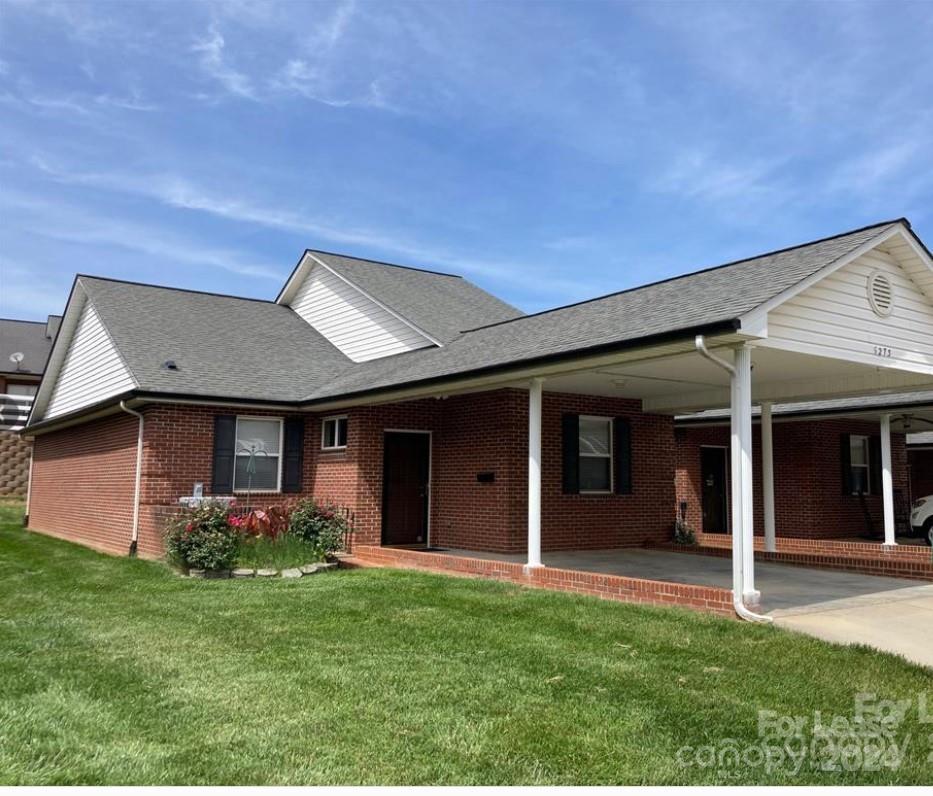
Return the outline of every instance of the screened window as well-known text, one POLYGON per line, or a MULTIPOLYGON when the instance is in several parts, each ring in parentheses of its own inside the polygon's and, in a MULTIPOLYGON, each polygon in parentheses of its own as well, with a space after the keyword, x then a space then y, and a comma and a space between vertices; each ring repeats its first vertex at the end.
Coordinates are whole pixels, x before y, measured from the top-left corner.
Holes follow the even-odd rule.
POLYGON ((325 418, 323 422, 322 437, 322 449, 327 450, 337 450, 346 448, 347 444, 347 436, 348 420, 346 416, 336 417, 325 418))
POLYGON ((237 417, 234 477, 234 491, 259 490, 276 491, 280 490, 282 422, 279 418, 259 418, 237 417))
POLYGON ((580 416, 579 421, 579 492, 610 492, 612 488, 612 419, 603 418, 580 416))
POLYGON ((869 436, 850 435, 849 439, 850 449, 850 481, 853 494, 870 494, 870 459, 869 436))

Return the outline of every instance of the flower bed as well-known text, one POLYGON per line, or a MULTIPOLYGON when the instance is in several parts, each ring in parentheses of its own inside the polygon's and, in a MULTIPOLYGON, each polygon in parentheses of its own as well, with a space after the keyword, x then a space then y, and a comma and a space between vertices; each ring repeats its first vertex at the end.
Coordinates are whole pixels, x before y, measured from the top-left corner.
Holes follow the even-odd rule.
POLYGON ((327 569, 337 554, 344 549, 350 529, 346 520, 334 506, 319 503, 313 499, 305 499, 286 507, 241 511, 234 505, 209 502, 184 510, 168 525, 166 540, 169 560, 179 568, 197 577, 224 577, 235 571, 238 577, 282 575, 286 577, 299 577, 327 569))

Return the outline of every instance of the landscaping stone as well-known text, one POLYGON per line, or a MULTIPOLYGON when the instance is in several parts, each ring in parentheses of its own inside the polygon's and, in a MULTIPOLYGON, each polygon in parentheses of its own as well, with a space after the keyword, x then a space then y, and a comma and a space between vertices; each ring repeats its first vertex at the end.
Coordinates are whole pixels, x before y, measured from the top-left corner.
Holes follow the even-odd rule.
POLYGON ((279 574, 278 570, 272 569, 260 569, 256 570, 256 577, 274 577, 279 574))
POLYGON ((202 579, 206 577, 206 571, 203 569, 189 569, 189 577, 202 579))
POLYGON ((327 570, 336 569, 338 566, 338 562, 323 562, 318 565, 318 569, 324 571, 322 570, 327 570))
POLYGON ((319 564, 306 564, 299 568, 304 575, 311 575, 317 573, 319 570, 319 564))
POLYGON ((233 570, 232 574, 233 578, 247 578, 254 577, 257 572, 253 569, 249 569, 239 568, 233 570))
POLYGON ((301 578, 303 574, 302 570, 297 568, 289 568, 281 570, 281 576, 284 578, 301 578))

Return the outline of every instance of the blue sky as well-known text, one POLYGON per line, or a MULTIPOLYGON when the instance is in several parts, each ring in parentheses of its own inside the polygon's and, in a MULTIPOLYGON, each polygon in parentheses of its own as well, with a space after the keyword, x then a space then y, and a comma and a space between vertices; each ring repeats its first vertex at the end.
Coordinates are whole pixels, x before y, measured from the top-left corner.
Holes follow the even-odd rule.
POLYGON ((933 237, 933 16, 929 2, 842 3, 378 2, 34 2, 1 0, 0 13, 0 316, 38 318, 62 309, 75 271, 272 299, 304 248, 320 248, 463 274, 528 311, 554 306, 904 214, 929 243, 933 237))

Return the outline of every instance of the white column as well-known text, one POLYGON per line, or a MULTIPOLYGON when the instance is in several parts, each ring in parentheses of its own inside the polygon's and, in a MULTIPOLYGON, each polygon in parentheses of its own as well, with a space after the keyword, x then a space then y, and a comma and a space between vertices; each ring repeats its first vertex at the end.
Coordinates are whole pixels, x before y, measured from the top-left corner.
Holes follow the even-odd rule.
POLYGON ((774 492, 773 459, 772 414, 772 402, 762 402, 761 408, 762 477, 762 486, 765 550, 771 552, 776 551, 776 534, 774 492))
POLYGON ((542 566, 541 555, 541 464, 542 410, 543 378, 533 378, 529 388, 528 476, 528 560, 525 568, 526 572, 542 566))
POLYGON ((743 497, 741 455, 741 441, 739 433, 739 415, 737 393, 738 379, 734 372, 730 380, 731 397, 730 410, 730 485, 733 591, 736 600, 742 599, 743 585, 743 537, 742 533, 743 523, 743 497))
POLYGON ((881 417, 880 421, 882 484, 884 545, 896 545, 893 489, 893 481, 891 451, 890 424, 891 416, 886 414, 881 417))
POLYGON ((733 540, 740 538, 739 551, 742 569, 743 597, 746 603, 757 604, 761 594, 755 589, 754 574, 754 540, 753 479, 751 397, 751 349, 744 345, 735 350, 734 364, 735 372, 732 410, 735 424, 732 444, 737 444, 737 451, 733 454, 738 461, 738 486, 733 475, 733 501, 739 496, 738 514, 734 507, 733 516, 739 518, 738 527, 733 527, 733 540))

